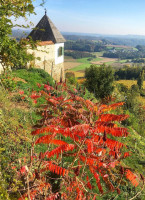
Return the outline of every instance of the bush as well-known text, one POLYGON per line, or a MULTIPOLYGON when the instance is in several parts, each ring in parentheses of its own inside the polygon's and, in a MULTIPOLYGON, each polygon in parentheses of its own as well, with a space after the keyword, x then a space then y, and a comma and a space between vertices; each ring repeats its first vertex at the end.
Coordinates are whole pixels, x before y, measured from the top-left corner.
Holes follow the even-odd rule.
POLYGON ((98 67, 95 65, 91 65, 89 69, 88 67, 85 71, 85 76, 86 82, 85 80, 85 85, 90 92, 94 93, 94 94, 97 98, 101 98, 101 99, 105 97, 110 96, 112 93, 114 88, 113 84, 114 78, 114 73, 111 67, 107 67, 104 65, 98 67))
POLYGON ((67 83, 73 85, 74 85, 78 82, 77 81, 75 77, 75 74, 72 72, 68 72, 65 74, 66 80, 67 78, 67 83))
POLYGON ((124 93, 128 92, 128 87, 123 84, 124 83, 119 83, 118 85, 117 83, 117 87, 119 91, 120 92, 124 92, 124 93))
MULTIPOLYGON (((31 134, 37 138, 32 146, 31 165, 27 164, 23 165, 19 171, 23 171, 24 176, 27 177, 24 181, 27 186, 25 192, 20 199, 26 198, 45 199, 43 198, 52 199, 72 199, 95 199, 99 194, 99 200, 104 195, 111 193, 113 195, 120 197, 120 190, 126 189, 127 179, 136 187, 136 186, 140 185, 136 175, 126 166, 122 165, 121 160, 130 156, 130 153, 126 151, 125 145, 119 141, 118 142, 120 136, 123 141, 129 134, 127 129, 119 126, 119 122, 128 118, 128 115, 123 114, 119 115, 111 114, 110 111, 120 107, 123 103, 122 102, 109 105, 99 105, 87 99, 87 100, 79 96, 79 92, 74 88, 74 93, 69 89, 65 83, 60 84, 56 84, 57 92, 54 88, 51 92, 40 92, 45 96, 47 103, 39 108, 41 119, 36 125, 31 134), (61 93, 61 97, 57 95, 61 93), (117 124, 113 123, 117 120, 117 124)), ((135 192, 129 192, 130 197, 134 196, 135 192)), ((132 186, 128 187, 132 191, 132 186)), ((18 175, 20 180, 22 176, 18 175)))
POLYGON ((15 90, 16 86, 16 82, 15 82, 12 74, 11 71, 7 70, 8 71, 3 72, 0 76, 1 85, 6 89, 9 89, 7 90, 11 91, 15 90))

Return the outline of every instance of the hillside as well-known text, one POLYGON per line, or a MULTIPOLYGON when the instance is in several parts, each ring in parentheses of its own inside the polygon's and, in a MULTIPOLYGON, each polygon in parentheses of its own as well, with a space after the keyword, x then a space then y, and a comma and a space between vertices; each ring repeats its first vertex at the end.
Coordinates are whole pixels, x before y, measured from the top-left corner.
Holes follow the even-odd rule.
MULTIPOLYGON (((1 171, 3 175, 3 185, 0 190, 0 193, 8 197, 13 200, 18 198, 19 194, 17 190, 20 186, 19 181, 15 181, 15 174, 16 170, 19 171, 21 164, 26 166, 29 159, 29 152, 31 149, 31 145, 33 138, 31 135, 32 127, 36 125, 41 128, 42 124, 38 126, 37 122, 41 117, 36 113, 41 111, 41 104, 44 104, 46 106, 45 98, 39 96, 40 92, 45 85, 45 91, 44 95, 46 96, 52 92, 52 98, 57 90, 58 97, 58 101, 55 97, 49 105, 51 110, 51 106, 55 107, 55 103, 61 102, 62 95, 69 100, 63 101, 70 102, 68 105, 72 105, 71 104, 70 96, 71 92, 76 95, 75 91, 74 86, 70 85, 69 92, 65 89, 65 93, 62 88, 58 85, 61 88, 54 91, 52 90, 51 86, 54 86, 54 83, 50 76, 42 70, 34 69, 27 70, 23 69, 21 70, 17 70, 12 72, 12 79, 15 83, 15 87, 10 91, 1 87, 0 102, 1 102, 0 109, 0 113, 1 118, 0 122, 2 126, 1 133, 2 140, 1 141, 1 153, 0 155, 2 160, 1 167, 1 171), (7 193, 3 191, 8 187, 9 188, 7 193), (6 164, 9 167, 5 168, 6 164)), ((128 137, 124 137, 119 140, 127 146, 127 151, 132 152, 130 157, 128 157, 124 160, 120 161, 124 168, 128 167, 133 169, 136 174, 140 173, 145 175, 144 164, 145 158, 144 149, 145 141, 144 137, 140 135, 133 129, 131 125, 126 125, 130 133, 128 137)), ((121 186, 121 195, 113 194, 114 198, 121 200, 128 197, 134 196, 137 191, 132 188, 130 184, 125 183, 126 186, 121 186)), ((41 145, 36 148, 36 152, 45 152, 47 146, 41 145)), ((100 196, 99 199, 110 199, 112 196, 112 194, 108 194, 103 197, 100 196)), ((143 192, 137 199, 143 200, 143 192)), ((92 98, 92 95, 88 93, 88 97, 92 98)), ((57 110, 54 109, 55 114, 53 117, 57 114, 57 110)), ((66 139, 65 142, 71 141, 66 139)), ((64 162, 68 162, 67 158, 64 162)), ((89 101, 87 97, 86 102, 89 101)), ((118 111, 115 113, 118 114, 118 111)))

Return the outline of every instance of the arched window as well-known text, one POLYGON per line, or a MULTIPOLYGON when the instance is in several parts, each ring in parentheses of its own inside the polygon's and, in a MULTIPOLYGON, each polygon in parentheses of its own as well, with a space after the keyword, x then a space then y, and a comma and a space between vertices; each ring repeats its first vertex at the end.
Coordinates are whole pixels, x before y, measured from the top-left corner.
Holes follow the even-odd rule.
POLYGON ((62 56, 63 54, 63 47, 59 47, 58 50, 58 57, 62 56))

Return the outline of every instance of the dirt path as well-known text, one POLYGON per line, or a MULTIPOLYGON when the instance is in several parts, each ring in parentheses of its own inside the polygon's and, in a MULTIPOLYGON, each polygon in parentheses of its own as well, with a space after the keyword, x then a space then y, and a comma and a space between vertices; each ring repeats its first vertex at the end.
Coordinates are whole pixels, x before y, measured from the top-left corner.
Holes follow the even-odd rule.
POLYGON ((77 67, 78 66, 82 64, 83 63, 75 62, 70 62, 66 61, 68 62, 64 62, 64 69, 66 70, 77 67))
POLYGON ((103 60, 92 62, 91 63, 91 64, 95 64, 100 65, 104 63, 113 62, 117 62, 119 60, 115 58, 113 58, 99 57, 100 58, 103 60))

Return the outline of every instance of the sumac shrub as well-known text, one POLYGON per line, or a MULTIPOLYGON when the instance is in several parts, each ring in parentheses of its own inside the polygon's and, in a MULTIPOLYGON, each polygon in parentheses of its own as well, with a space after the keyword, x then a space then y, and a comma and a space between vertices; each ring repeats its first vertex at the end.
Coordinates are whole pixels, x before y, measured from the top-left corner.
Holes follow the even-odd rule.
POLYGON ((129 181, 136 188, 139 184, 144 186, 144 179, 142 174, 140 178, 127 166, 122 166, 122 160, 131 155, 126 145, 120 142, 120 137, 126 137, 129 135, 127 128, 122 127, 119 122, 123 121, 130 116, 122 114, 119 115, 111 114, 111 111, 123 105, 123 102, 116 103, 111 105, 102 105, 80 97, 78 91, 74 90, 74 92, 70 91, 64 83, 59 83, 55 85, 55 89, 48 85, 38 94, 37 93, 33 94, 33 99, 37 100, 40 96, 44 96, 46 100, 45 104, 40 106, 39 111, 41 119, 35 126, 31 134, 34 136, 34 140, 31 151, 30 161, 18 170, 18 178, 25 180, 25 189, 21 194, 20 200, 27 198, 30 199, 65 199, 76 200, 95 199, 99 198, 103 195, 110 193, 121 194, 121 185, 125 184, 129 181))

